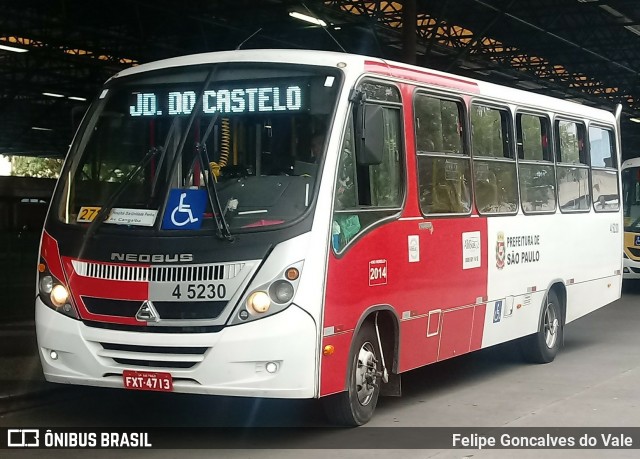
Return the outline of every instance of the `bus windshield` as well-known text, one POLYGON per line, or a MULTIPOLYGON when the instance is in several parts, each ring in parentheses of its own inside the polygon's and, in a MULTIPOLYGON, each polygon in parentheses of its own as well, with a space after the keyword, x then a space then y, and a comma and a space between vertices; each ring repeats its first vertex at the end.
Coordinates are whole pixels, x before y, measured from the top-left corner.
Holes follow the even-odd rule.
POLYGON ((623 206, 624 212, 624 221, 625 231, 632 232, 640 232, 640 167, 629 167, 622 171, 623 206))
POLYGON ((311 204, 326 142, 326 133, 335 108, 342 75, 336 69, 296 65, 225 63, 165 69, 114 79, 108 83, 83 124, 72 148, 55 199, 57 220, 70 225, 89 225, 98 217, 112 229, 131 230, 146 228, 203 230, 215 228, 220 213, 232 231, 251 231, 288 223, 302 216, 311 204))

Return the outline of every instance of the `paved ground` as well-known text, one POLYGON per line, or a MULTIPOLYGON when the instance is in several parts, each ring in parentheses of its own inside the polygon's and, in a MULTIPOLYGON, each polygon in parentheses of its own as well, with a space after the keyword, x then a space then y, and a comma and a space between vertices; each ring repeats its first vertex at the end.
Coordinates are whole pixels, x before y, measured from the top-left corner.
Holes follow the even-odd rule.
POLYGON ((13 403, 23 398, 56 388, 56 386, 45 382, 37 355, 37 346, 33 321, 26 321, 0 324, 0 410, 10 408, 13 403))

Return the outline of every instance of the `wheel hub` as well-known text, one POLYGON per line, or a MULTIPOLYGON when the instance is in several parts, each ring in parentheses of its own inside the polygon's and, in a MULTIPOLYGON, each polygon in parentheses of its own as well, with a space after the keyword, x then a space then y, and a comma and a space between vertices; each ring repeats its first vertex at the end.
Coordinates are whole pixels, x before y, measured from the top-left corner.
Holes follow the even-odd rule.
POLYGON ((377 360, 371 343, 367 342, 362 345, 358 355, 357 368, 355 374, 355 381, 358 401, 361 405, 366 406, 371 402, 374 392, 377 386, 377 372, 376 368, 377 360))
POLYGON ((548 303, 546 309, 545 313, 544 332, 545 336, 545 340, 547 347, 551 349, 555 346, 557 338, 557 334, 559 326, 559 322, 556 313, 554 305, 552 303, 548 303))

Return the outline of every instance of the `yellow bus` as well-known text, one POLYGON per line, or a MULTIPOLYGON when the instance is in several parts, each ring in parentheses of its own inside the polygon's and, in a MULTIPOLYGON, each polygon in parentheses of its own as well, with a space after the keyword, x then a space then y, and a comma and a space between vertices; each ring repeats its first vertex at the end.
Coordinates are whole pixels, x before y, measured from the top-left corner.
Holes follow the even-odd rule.
POLYGON ((624 260, 623 273, 623 279, 640 279, 640 158, 634 158, 625 161, 622 166, 622 183, 623 197, 624 219, 624 247, 623 256, 624 260))

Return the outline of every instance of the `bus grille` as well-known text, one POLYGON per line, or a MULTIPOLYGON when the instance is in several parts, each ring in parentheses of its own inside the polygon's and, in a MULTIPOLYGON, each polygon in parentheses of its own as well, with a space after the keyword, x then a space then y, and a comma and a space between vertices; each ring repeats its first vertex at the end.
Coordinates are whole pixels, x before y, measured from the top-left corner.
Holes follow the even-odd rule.
POLYGON ((168 333, 177 334, 200 333, 218 333, 224 329, 224 325, 206 326, 199 325, 197 326, 192 325, 186 326, 159 326, 137 325, 122 324, 109 322, 103 322, 87 320, 83 320, 82 323, 88 327, 100 329, 124 331, 134 332, 138 333, 142 332, 147 333, 163 334, 168 333))
MULTIPOLYGON (((214 319, 220 316, 227 304, 226 301, 177 302, 175 301, 153 301, 153 305, 161 319, 169 320, 214 319)), ((110 299, 82 296, 83 303, 88 311, 93 314, 120 317, 134 318, 142 305, 143 301, 110 299)))
POLYGON ((100 343, 102 349, 98 350, 98 356, 105 358, 109 358, 118 364, 131 367, 142 367, 165 368, 186 369, 191 368, 204 360, 204 356, 209 348, 205 347, 150 346, 134 345, 111 343, 100 343))
POLYGON ((640 257, 640 249, 633 248, 631 247, 627 247, 627 249, 632 255, 636 257, 640 257))
POLYGON ((203 264, 180 266, 138 266, 88 262, 76 260, 72 260, 74 271, 80 276, 106 280, 145 282, 191 282, 217 280, 227 280, 236 277, 244 267, 245 263, 211 264, 203 264))

